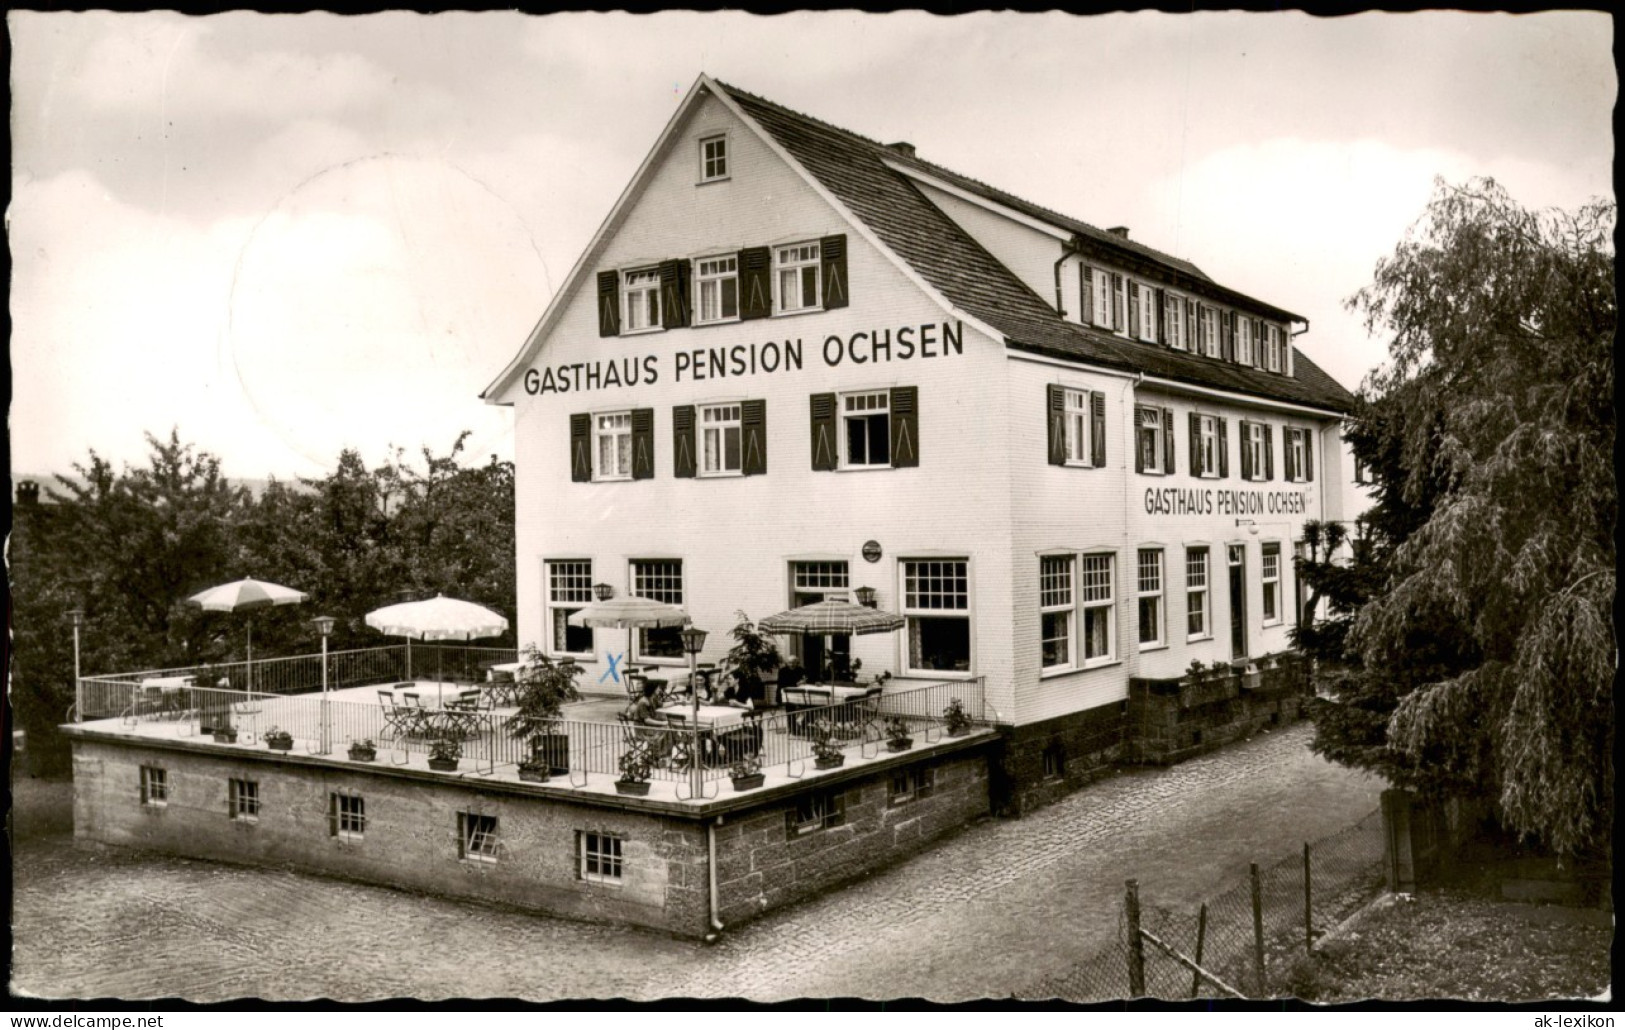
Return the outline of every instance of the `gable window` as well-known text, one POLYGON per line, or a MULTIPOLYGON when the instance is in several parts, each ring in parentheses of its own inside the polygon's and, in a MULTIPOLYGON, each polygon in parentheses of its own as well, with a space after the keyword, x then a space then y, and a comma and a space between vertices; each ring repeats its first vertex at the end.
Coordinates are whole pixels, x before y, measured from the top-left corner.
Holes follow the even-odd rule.
POLYGON ((697 263, 698 323, 712 323, 736 320, 739 316, 738 263, 737 255, 699 259, 697 263))
POLYGON ((260 808, 260 801, 257 781, 232 778, 229 781, 228 804, 228 813, 233 820, 257 821, 260 808))
POLYGON ((597 459, 592 469, 593 479, 597 481, 627 480, 632 478, 632 428, 630 411, 600 413, 594 417, 595 452, 597 459))
POLYGON ((1082 606, 1083 657, 1085 666, 1107 663, 1115 658, 1115 631, 1113 575, 1114 556, 1110 554, 1088 554, 1083 556, 1082 575, 1082 606))
POLYGON ((787 831, 791 838, 797 837, 844 824, 844 795, 834 792, 815 792, 798 796, 793 807, 787 810, 787 831))
POLYGON ((466 860, 488 862, 497 861, 499 843, 498 830, 498 820, 497 816, 468 812, 458 812, 458 858, 466 860))
POLYGON ((1153 341, 1156 337, 1156 292, 1149 284, 1138 284, 1139 317, 1138 338, 1147 341, 1153 341))
POLYGON ((970 616, 971 610, 968 588, 968 558, 945 559, 905 559, 901 562, 903 575, 903 611, 907 624, 907 649, 905 664, 908 672, 967 672, 971 666, 970 616))
MULTIPOLYGON (((676 559, 632 560, 632 596, 645 598, 678 606, 684 604, 683 573, 682 561, 676 559)), ((640 658, 681 660, 684 656, 679 626, 637 629, 636 656, 640 658)))
POLYGON ((741 473, 741 404, 729 404, 700 406, 701 431, 701 476, 733 475, 741 473))
POLYGON ((346 792, 335 791, 330 793, 329 815, 330 835, 343 840, 360 841, 364 836, 366 823, 365 804, 362 796, 346 792))
POLYGON ((590 655, 593 649, 593 630, 589 627, 573 626, 568 623, 569 616, 592 602, 592 560, 545 561, 547 573, 547 620, 551 627, 550 650, 553 654, 590 655))
POLYGON ((579 845, 579 873, 581 878, 588 881, 617 884, 622 882, 624 869, 623 846, 624 838, 616 834, 593 832, 583 832, 578 835, 579 845))
POLYGON ((1171 472, 1169 438, 1166 423, 1171 422, 1162 408, 1142 406, 1136 408, 1136 470, 1143 473, 1163 474, 1171 472))
POLYGON ((657 267, 627 272, 623 278, 622 287, 623 309, 622 334, 662 328, 660 301, 660 277, 657 267))
POLYGON ((842 395, 842 417, 844 424, 845 448, 843 454, 843 467, 887 467, 891 465, 890 444, 890 391, 874 391, 862 393, 842 395))
POLYGON ((1265 625, 1279 624, 1282 620, 1280 605, 1280 542, 1266 542, 1262 544, 1261 580, 1263 591, 1263 621, 1265 625))
POLYGON ((1165 342, 1174 349, 1185 350, 1189 345, 1186 332, 1185 315, 1186 306, 1183 298, 1170 294, 1165 294, 1164 313, 1165 342))
POLYGON ((1211 635, 1208 604, 1209 584, 1209 551, 1207 547, 1192 547, 1186 549, 1187 634, 1189 640, 1205 638, 1211 635))
POLYGON ((1159 549, 1139 549, 1137 557, 1137 592, 1140 647, 1144 649, 1163 645, 1165 641, 1163 630, 1163 552, 1159 549))
POLYGON ((161 807, 167 805, 168 796, 167 785, 167 771, 163 768, 145 765, 140 767, 140 801, 144 805, 161 807))
POLYGON ((701 182, 709 182, 727 178, 729 174, 728 165, 727 138, 724 134, 701 139, 699 143, 701 168, 701 182))
POLYGON ((775 248, 775 309, 777 313, 789 313, 820 309, 820 246, 816 241, 775 248))
POLYGON ((1073 589, 1074 557, 1068 556, 1040 556, 1041 660, 1042 669, 1067 669, 1073 666, 1074 647, 1072 643, 1074 595, 1073 589))

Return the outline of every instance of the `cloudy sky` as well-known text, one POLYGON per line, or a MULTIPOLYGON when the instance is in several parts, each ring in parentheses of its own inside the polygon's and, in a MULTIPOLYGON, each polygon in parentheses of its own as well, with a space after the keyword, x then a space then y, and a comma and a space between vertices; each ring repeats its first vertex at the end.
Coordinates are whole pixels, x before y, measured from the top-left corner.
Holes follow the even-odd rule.
POLYGON ((1310 317, 1304 350, 1351 388, 1384 354, 1342 305, 1425 206, 1433 177, 1495 176, 1525 205, 1570 207, 1612 192, 1613 23, 1601 13, 1502 15, 1435 13, 1319 19, 1297 14, 876 16, 849 12, 764 18, 733 14, 595 15, 181 16, 175 14, 12 13, 12 468, 34 474, 65 469, 93 449, 117 462, 144 460, 143 431, 180 434, 219 455, 233 477, 321 475, 347 446, 376 463, 392 445, 445 452, 460 429, 474 430, 471 454, 511 456, 511 415, 476 399, 514 353, 700 71, 872 138, 913 141, 921 156, 1100 226, 1129 225, 1135 238, 1194 261, 1218 281, 1310 317))

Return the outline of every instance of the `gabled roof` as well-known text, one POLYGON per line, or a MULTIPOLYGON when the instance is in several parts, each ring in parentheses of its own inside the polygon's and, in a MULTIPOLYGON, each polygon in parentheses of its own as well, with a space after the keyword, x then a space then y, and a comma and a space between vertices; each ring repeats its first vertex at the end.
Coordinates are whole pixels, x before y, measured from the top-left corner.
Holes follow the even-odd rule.
MULTIPOLYGON (((1075 232, 1088 241, 1124 251, 1167 268, 1174 278, 1200 278, 1215 296, 1251 300, 1212 283, 1196 266, 1034 205, 965 177, 712 79, 755 123, 817 182, 852 212, 879 241, 960 311, 1002 333, 1012 349, 1342 412, 1353 407, 1349 392, 1294 348, 1294 378, 1106 334, 1066 320, 926 197, 906 175, 889 168, 887 162, 904 163, 1024 213, 1075 232)), ((1259 310, 1294 317, 1273 306, 1253 301, 1259 310)))

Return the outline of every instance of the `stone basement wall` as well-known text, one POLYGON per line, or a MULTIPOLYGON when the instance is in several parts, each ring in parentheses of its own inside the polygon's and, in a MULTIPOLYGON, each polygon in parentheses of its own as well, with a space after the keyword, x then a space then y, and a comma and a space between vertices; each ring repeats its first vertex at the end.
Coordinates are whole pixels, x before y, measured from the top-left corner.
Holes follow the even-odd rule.
POLYGON ((1114 703, 1034 724, 1006 729, 1003 750, 993 761, 994 805, 1001 815, 1016 816, 1051 802, 1107 774, 1125 756, 1127 703, 1114 703))
POLYGON ((1188 677, 1178 680, 1130 679, 1126 719, 1128 741, 1124 761, 1162 765, 1176 763, 1249 736, 1265 728, 1287 724, 1297 719, 1309 691, 1302 658, 1290 654, 1258 659, 1254 673, 1240 670, 1209 671, 1195 684, 1188 677))

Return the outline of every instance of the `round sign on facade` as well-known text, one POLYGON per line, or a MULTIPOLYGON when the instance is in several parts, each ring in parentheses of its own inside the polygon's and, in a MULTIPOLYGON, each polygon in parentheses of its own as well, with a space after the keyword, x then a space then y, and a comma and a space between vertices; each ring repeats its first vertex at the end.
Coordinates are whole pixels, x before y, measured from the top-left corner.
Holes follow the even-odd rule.
POLYGON ((879 561, 882 556, 882 551, 881 547, 877 541, 871 540, 864 543, 862 547, 862 556, 867 562, 874 563, 879 561))

